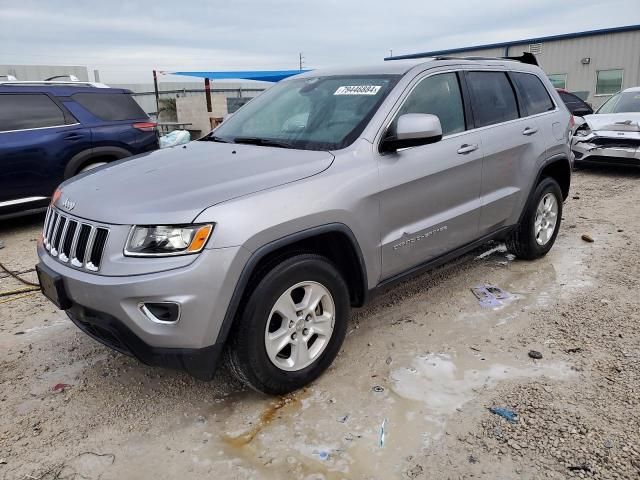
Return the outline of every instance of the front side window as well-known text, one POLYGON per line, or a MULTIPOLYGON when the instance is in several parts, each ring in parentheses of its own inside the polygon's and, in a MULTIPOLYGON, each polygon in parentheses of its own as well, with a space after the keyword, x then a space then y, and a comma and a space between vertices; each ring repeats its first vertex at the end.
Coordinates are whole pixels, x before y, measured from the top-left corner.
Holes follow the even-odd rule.
POLYGON ((548 75, 548 78, 552 84, 554 88, 559 89, 566 89, 567 78, 567 74, 550 74, 552 75, 548 75))
POLYGON ((513 72, 512 75, 518 89, 523 105, 525 111, 527 115, 533 115, 549 111, 554 110, 555 106, 542 82, 536 75, 525 73, 513 72))
POLYGON ((465 120, 463 103, 458 79, 456 73, 445 73, 431 76, 421 81, 410 94, 401 108, 396 118, 403 114, 414 113, 432 114, 438 116, 441 123, 443 136, 465 131, 465 120))
POLYGON ((622 89, 623 77, 623 69, 613 69, 611 70, 601 70, 597 71, 596 88, 595 95, 609 95, 617 93, 622 89))
POLYGON ((8 131, 60 126, 65 125, 65 120, 63 112, 53 100, 44 94, 0 94, 0 131, 8 131))
POLYGON ((104 121, 138 120, 147 118, 146 114, 142 109, 130 95, 125 93, 90 93, 77 93, 72 95, 72 99, 77 102, 98 118, 104 121))
POLYGON ((597 113, 619 113, 640 112, 640 91, 626 91, 613 96, 598 109, 597 113))
POLYGON ((203 140, 214 140, 241 143, 250 143, 308 150, 332 150, 344 148, 353 142, 361 133, 384 99, 399 79, 398 75, 364 75, 360 76, 333 76, 292 79, 278 83, 248 103, 203 140))
POLYGON ((467 82, 471 93, 474 118, 476 127, 482 127, 507 121, 517 119, 519 115, 517 104, 514 92, 509 80, 505 72, 482 71, 484 72, 468 72, 466 76, 467 82))

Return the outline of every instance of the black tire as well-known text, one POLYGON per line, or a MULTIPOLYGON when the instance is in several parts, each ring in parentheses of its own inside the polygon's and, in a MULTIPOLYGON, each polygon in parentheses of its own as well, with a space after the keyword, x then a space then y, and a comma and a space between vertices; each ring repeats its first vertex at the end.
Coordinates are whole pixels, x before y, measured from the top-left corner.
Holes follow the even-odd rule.
POLYGON ((282 261, 265 274, 258 282, 250 286, 250 294, 245 297, 245 304, 234 325, 226 352, 226 358, 229 368, 243 383, 260 392, 273 395, 280 395, 292 392, 310 383, 322 374, 332 363, 340 349, 346 334, 350 305, 348 288, 338 270, 327 258, 313 254, 299 254, 282 261), (329 292, 334 304, 334 327, 324 349, 312 363, 303 369, 295 371, 286 371, 277 366, 269 357, 265 343, 265 333, 270 313, 276 302, 285 291, 299 283, 309 281, 319 283, 329 292))
POLYGON ((507 249, 517 257, 521 259, 532 260, 539 258, 547 254, 552 247, 555 241, 560 228, 562 216, 563 204, 563 198, 561 189, 557 181, 549 177, 544 177, 537 186, 527 206, 521 222, 506 240, 507 249), (546 244, 541 245, 536 241, 535 224, 537 207, 542 198, 549 193, 553 194, 558 206, 557 220, 553 234, 546 244))

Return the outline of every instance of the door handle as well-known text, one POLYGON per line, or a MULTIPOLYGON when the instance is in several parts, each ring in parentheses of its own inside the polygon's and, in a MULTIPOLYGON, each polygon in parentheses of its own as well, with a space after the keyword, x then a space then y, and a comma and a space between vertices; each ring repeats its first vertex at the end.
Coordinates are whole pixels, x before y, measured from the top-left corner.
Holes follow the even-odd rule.
POLYGON ((478 145, 476 144, 463 144, 457 151, 458 154, 467 154, 472 152, 478 149, 478 145))
POLYGON ((523 130, 522 134, 527 136, 535 134, 538 130, 537 128, 532 128, 528 127, 523 130))

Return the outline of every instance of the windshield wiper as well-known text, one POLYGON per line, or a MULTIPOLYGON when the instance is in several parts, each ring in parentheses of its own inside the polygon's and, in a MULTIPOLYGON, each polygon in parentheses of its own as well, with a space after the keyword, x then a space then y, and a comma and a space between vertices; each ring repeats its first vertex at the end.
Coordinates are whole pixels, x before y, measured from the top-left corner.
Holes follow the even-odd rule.
POLYGON ((200 139, 202 141, 210 141, 222 143, 234 143, 230 140, 224 139, 224 138, 212 135, 208 135, 200 139))
POLYGON ((294 145, 288 142, 279 140, 274 140, 265 138, 255 137, 235 137, 233 142, 239 144, 247 144, 265 146, 269 146, 283 148, 295 148, 294 145))

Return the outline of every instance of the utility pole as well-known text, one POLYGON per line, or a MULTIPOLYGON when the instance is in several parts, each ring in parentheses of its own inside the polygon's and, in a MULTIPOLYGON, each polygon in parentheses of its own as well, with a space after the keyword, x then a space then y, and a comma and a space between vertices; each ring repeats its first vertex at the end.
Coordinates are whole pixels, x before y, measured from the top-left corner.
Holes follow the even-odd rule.
POLYGON ((389 50, 390 54, 390 55, 388 56, 393 57, 393 50, 391 49, 389 50))
POLYGON ((299 70, 303 70, 303 65, 304 59, 303 54, 301 51, 299 54, 299 70))

